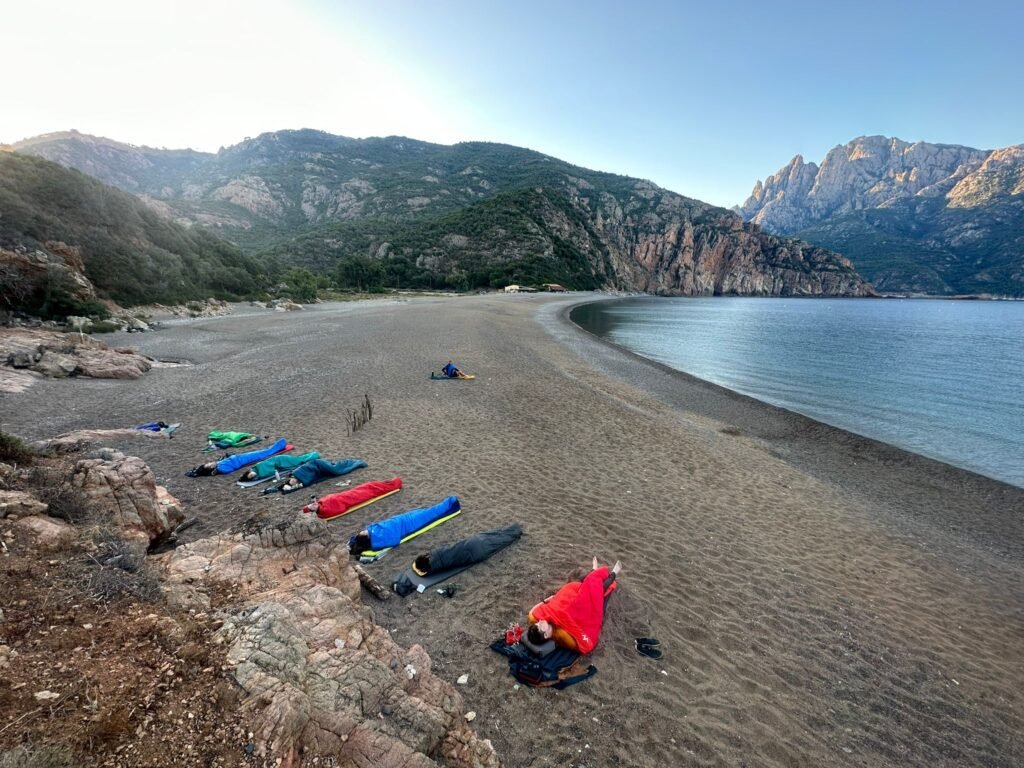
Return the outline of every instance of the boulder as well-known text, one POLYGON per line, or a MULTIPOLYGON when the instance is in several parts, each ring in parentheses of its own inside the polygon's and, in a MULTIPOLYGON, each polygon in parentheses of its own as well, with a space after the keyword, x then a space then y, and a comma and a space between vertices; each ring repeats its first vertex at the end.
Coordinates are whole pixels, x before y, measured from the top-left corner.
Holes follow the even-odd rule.
POLYGON ((39 359, 31 366, 31 370, 35 371, 49 378, 63 378, 71 375, 75 372, 77 365, 74 359, 70 356, 62 354, 49 350, 45 350, 39 359))
POLYGON ((15 515, 19 518, 30 516, 47 514, 48 505, 26 492, 20 491, 0 490, 0 519, 15 515))
POLYGON ((17 520, 14 526, 30 534, 35 540, 38 547, 44 551, 59 551, 65 549, 71 545, 75 539, 75 531, 69 524, 53 518, 38 516, 29 516, 17 520))
POLYGON ((90 507, 99 513, 109 515, 129 538, 145 539, 147 544, 157 540, 166 540, 184 520, 185 516, 178 501, 157 484, 153 472, 141 459, 114 452, 114 459, 86 459, 78 461, 75 466, 72 482, 84 495, 90 507))
POLYGON ((137 379, 152 368, 152 364, 150 360, 132 350, 121 349, 85 350, 78 351, 76 357, 78 374, 95 378, 128 379, 137 379))

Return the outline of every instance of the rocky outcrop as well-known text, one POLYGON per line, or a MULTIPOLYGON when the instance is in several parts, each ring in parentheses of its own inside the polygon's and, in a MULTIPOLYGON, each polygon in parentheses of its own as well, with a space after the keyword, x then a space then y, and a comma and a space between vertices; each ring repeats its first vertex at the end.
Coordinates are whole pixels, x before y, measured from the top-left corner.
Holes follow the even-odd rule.
POLYGON ((0 490, 0 519, 14 516, 18 518, 33 515, 44 515, 48 510, 48 505, 26 491, 0 490))
POLYGON ((949 207, 956 208, 973 208, 987 205, 1002 197, 1024 195, 1024 144, 992 151, 975 172, 965 175, 946 195, 949 207))
POLYGON ((751 196, 737 209, 744 219, 761 225, 771 233, 792 234, 820 221, 854 211, 891 206, 897 201, 915 196, 942 196, 979 170, 991 152, 961 146, 906 142, 895 138, 873 136, 857 138, 846 145, 833 148, 819 166, 805 162, 799 154, 785 167, 763 182, 757 181, 751 196))
POLYGON ((429 656, 418 646, 403 650, 373 619, 369 610, 359 605, 359 585, 344 548, 332 541, 324 521, 299 514, 288 514, 273 522, 249 523, 233 535, 204 540, 183 546, 161 558, 167 597, 182 608, 207 609, 211 594, 227 588, 244 603, 231 611, 218 635, 226 645, 232 676, 244 694, 242 709, 252 720, 258 752, 291 767, 314 764, 319 757, 330 755, 341 765, 369 765, 399 768, 425 768, 437 765, 494 768, 499 764, 489 742, 478 739, 466 723, 461 697, 452 686, 431 674, 429 656))
POLYGON ((215 200, 227 201, 244 209, 263 219, 276 220, 284 214, 284 205, 275 195, 265 180, 256 176, 243 176, 213 191, 211 197, 215 200))
POLYGON ((34 293, 57 289, 73 300, 84 302, 96 299, 96 291, 91 281, 86 277, 80 249, 58 241, 48 241, 40 248, 31 249, 21 245, 10 248, 0 248, 0 310, 6 305, 16 307, 26 298, 34 293))
POLYGON ((36 546, 41 552, 57 552, 67 549, 74 541, 76 537, 75 529, 65 521, 43 516, 31 516, 17 519, 15 527, 33 538, 36 546))
POLYGON ((143 541, 147 547, 151 542, 166 540, 186 518, 178 501, 161 486, 157 486, 154 474, 142 460, 109 450, 104 458, 82 459, 75 464, 72 479, 73 486, 79 490, 91 510, 108 518, 119 527, 127 538, 143 541))
MULTIPOLYGON (((152 368, 152 360, 129 348, 111 348, 101 341, 83 334, 71 334, 36 328, 1 328, 0 333, 0 359, 8 368, 31 371, 42 376, 53 378, 80 376, 95 378, 137 379, 152 368)), ((11 379, 10 386, 24 388, 28 381, 11 379)), ((0 376, 0 383, 6 379, 0 376)))
POLYGON ((162 431, 157 432, 127 428, 121 429, 106 429, 80 430, 63 434, 52 438, 32 443, 32 448, 38 453, 45 455, 62 455, 80 452, 91 446, 113 440, 128 439, 170 439, 171 433, 162 431))

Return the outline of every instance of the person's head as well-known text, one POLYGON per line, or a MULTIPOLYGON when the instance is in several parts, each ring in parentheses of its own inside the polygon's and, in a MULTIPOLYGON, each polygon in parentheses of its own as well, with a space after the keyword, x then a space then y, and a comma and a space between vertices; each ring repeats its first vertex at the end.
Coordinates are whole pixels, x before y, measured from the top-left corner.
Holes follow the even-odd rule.
POLYGON ((413 567, 416 572, 421 575, 427 575, 430 571, 430 553, 425 553, 416 557, 413 563, 413 567))
POLYGON ((290 476, 283 481, 283 486, 288 489, 298 488, 301 484, 298 479, 293 476, 290 476))
POLYGON ((304 513, 314 514, 318 513, 319 508, 319 504, 318 500, 316 496, 312 496, 309 503, 302 508, 304 513))
POLYGON ((371 549, 371 541, 367 530, 363 530, 354 536, 350 543, 350 552, 354 555, 360 555, 364 552, 371 549))
POLYGON ((243 480, 252 480, 257 478, 256 470, 250 469, 245 472, 243 476, 243 480))
POLYGON ((541 645, 552 637, 553 627, 547 622, 543 620, 531 625, 527 631, 527 638, 529 642, 537 646, 541 645))

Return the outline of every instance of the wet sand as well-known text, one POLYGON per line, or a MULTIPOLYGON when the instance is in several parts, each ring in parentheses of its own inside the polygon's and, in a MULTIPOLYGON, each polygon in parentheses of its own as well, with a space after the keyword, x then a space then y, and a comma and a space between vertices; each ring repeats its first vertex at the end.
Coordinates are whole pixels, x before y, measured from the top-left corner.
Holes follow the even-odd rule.
POLYGON ((375 520, 457 494, 466 512, 370 567, 385 582, 422 549, 516 521, 527 531, 523 540, 453 580, 460 588, 452 600, 431 592, 369 605, 401 644, 423 643, 443 677, 470 676, 462 691, 480 734, 491 739, 507 766, 818 766, 1013 766, 1024 764, 1024 491, 825 426, 693 379, 599 341, 564 319, 576 296, 459 297, 324 305, 289 314, 246 309, 236 316, 172 323, 154 334, 106 337, 161 359, 189 360, 190 366, 156 369, 138 381, 46 381, 0 400, 3 429, 34 439, 78 428, 118 427, 159 418, 185 423, 173 441, 134 441, 121 447, 147 459, 161 481, 201 519, 188 538, 222 531, 252 516, 301 508, 306 494, 261 497, 226 478, 186 478, 210 429, 242 429, 291 440, 301 452, 316 449, 328 458, 363 457, 371 466, 350 476, 354 482, 402 476, 402 493, 332 523, 341 538, 375 520), (503 659, 486 644, 596 556, 626 565, 593 661, 597 677, 561 692, 516 689, 503 659), (372 422, 348 436, 345 415, 366 393, 375 405, 372 422), (473 382, 432 382, 427 378, 450 358, 479 377, 473 382), (632 637, 657 635, 666 656, 657 662, 635 652, 632 637))

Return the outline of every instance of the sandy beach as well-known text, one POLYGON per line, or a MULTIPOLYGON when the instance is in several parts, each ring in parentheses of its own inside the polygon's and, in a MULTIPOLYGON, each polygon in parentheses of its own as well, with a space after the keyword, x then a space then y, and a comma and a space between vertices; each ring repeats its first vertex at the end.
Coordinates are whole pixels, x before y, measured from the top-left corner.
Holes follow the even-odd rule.
POLYGON ((569 307, 601 296, 569 296, 489 295, 325 304, 286 314, 240 306, 233 316, 169 322, 154 333, 99 337, 182 366, 157 368, 136 381, 47 380, 0 400, 2 429, 33 440, 76 429, 121 427, 157 419, 184 423, 173 440, 136 440, 117 447, 140 456, 200 522, 184 535, 187 540, 228 530, 251 517, 301 509, 307 494, 265 496, 237 488, 233 478, 187 478, 211 429, 244 430, 291 441, 299 451, 319 450, 326 458, 362 457, 370 466, 351 476, 353 483, 402 476, 402 493, 332 523, 342 539, 375 520, 457 494, 465 512, 368 568, 386 582, 422 549, 518 521, 526 531, 521 541, 458 577, 453 600, 431 592, 381 603, 365 593, 365 602, 401 645, 423 644, 442 678, 470 677, 461 689, 479 734, 491 740, 505 766, 1020 766, 1024 759, 1024 491, 871 441, 707 384, 602 342, 567 321, 569 307), (597 676, 562 692, 516 688, 503 659, 487 643, 571 577, 582 575, 592 556, 625 564, 593 661, 597 676), (345 416, 368 395, 374 406, 372 422, 349 436, 345 416), (478 378, 470 382, 428 380, 449 358, 478 378), (633 637, 659 637, 665 658, 653 661, 635 652, 633 637))

